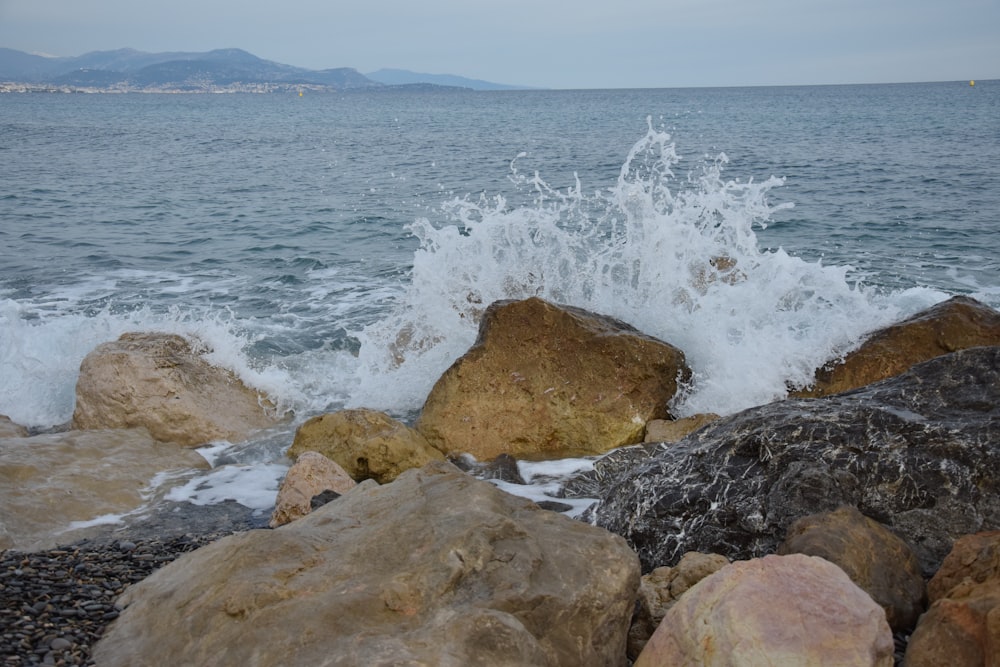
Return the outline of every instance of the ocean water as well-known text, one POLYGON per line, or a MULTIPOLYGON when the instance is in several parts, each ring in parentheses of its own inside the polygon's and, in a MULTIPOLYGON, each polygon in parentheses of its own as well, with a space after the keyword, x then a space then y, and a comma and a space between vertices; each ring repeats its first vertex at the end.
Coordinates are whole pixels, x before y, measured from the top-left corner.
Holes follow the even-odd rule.
MULTIPOLYGON (((204 452, 217 468, 170 491, 172 497, 210 503, 230 497, 263 510, 272 500, 295 425, 314 414, 346 407, 370 407, 412 420, 437 377, 474 342, 479 313, 493 300, 536 296, 612 315, 685 350, 695 380, 671 407, 678 416, 708 411, 726 414, 783 397, 788 387, 807 383, 816 367, 856 346, 866 333, 959 293, 1000 308, 1000 81, 884 85, 589 91, 421 92, 280 95, 0 95, 0 413, 38 431, 57 429, 71 419, 78 364, 93 347, 131 330, 171 331, 197 337, 213 348, 208 357, 267 393, 292 420, 248 443, 215 443, 204 452)), ((588 463, 524 464, 537 492, 560 473, 588 463)))

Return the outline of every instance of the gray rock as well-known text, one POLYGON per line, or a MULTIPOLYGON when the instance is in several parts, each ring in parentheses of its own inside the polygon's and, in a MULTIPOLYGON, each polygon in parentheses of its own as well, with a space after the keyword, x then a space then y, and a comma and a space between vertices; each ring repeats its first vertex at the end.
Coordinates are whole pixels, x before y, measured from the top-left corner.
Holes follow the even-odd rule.
POLYGON ((979 347, 945 355, 923 363, 898 376, 858 389, 820 399, 788 400, 754 408, 716 422, 675 444, 660 446, 648 460, 602 483, 600 501, 585 518, 626 538, 638 553, 645 571, 674 563, 687 551, 715 552, 735 560, 758 557, 775 551, 792 520, 849 504, 908 539, 926 575, 934 572, 958 536, 1000 527, 1000 347, 979 347))

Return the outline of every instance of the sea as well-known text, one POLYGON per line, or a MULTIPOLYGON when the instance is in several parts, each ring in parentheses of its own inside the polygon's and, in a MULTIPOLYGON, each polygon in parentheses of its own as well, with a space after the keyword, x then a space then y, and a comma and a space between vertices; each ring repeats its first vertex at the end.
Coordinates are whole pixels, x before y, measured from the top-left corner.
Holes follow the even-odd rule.
MULTIPOLYGON (((167 497, 204 504, 232 499, 263 513, 273 504, 295 428, 311 415, 364 406, 412 423, 434 382, 476 339, 479 316, 491 301, 535 296, 612 316, 684 350, 694 379, 669 407, 676 417, 711 411, 725 415, 784 397, 790 387, 807 385, 816 368, 856 347, 868 333, 960 293, 1000 308, 1000 80, 910 84, 618 90, 524 91, 389 90, 319 94, 93 94, 9 93, 0 95, 0 413, 38 433, 63 429, 72 417, 79 362, 96 346, 130 331, 171 331, 200 340, 211 350, 206 357, 271 397, 287 421, 242 443, 216 442, 201 450, 214 467, 174 481, 167 497)), ((520 463, 528 485, 507 489, 535 498, 557 495, 560 478, 593 465, 591 459, 520 463)))

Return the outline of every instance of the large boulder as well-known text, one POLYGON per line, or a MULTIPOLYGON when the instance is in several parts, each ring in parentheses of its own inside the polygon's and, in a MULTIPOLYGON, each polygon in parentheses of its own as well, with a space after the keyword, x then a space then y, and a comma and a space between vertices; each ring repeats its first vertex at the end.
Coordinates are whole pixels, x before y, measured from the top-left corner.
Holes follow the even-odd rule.
POLYGON ((915 364, 945 354, 972 347, 1000 345, 1000 313, 971 298, 957 296, 919 313, 908 319, 874 333, 859 347, 844 358, 819 369, 813 386, 795 393, 795 397, 814 397, 828 395, 861 387, 904 372, 915 364))
POLYGON ((87 536, 91 531, 84 526, 114 519, 144 505, 155 490, 151 486, 154 481, 164 484, 173 477, 175 481, 188 472, 209 467, 206 460, 195 451, 155 440, 143 429, 104 431, 76 431, 0 440, 0 549, 34 550, 51 548, 87 536))
POLYGON ((306 451, 299 455, 280 485, 269 525, 274 528, 302 517, 311 511, 313 498, 327 491, 341 495, 352 489, 357 484, 340 465, 317 452, 306 451))
POLYGON ((441 462, 404 473, 392 484, 378 486, 369 481, 299 520, 273 530, 233 535, 184 556, 128 590, 119 601, 125 608, 94 649, 95 662, 106 667, 172 665, 396 665, 625 666, 625 637, 639 579, 638 561, 621 538, 533 505, 441 462))
POLYGON ((841 507, 834 511, 812 515, 796 520, 791 526, 777 554, 800 553, 824 558, 842 568, 853 582, 868 593, 885 611, 887 620, 894 631, 911 631, 925 606, 926 587, 920 564, 912 550, 902 539, 877 522, 863 515, 855 507, 841 507))
POLYGON ((245 385, 229 371, 210 364, 201 357, 202 352, 181 336, 161 333, 125 333, 118 340, 97 346, 82 362, 76 389, 76 404, 72 422, 75 429, 119 429, 143 427, 156 439, 188 446, 198 446, 214 440, 244 441, 252 431, 274 425, 277 420, 265 398, 245 385))
POLYGON ((503 301, 492 304, 484 314, 476 344, 443 374, 428 396, 416 426, 434 446, 446 453, 469 453, 480 459, 490 459, 502 454, 526 456, 603 453, 613 448, 642 441, 646 421, 667 418, 667 404, 689 373, 682 352, 670 345, 645 335, 622 322, 576 308, 554 305, 536 297, 521 301, 503 301))
POLYGON ((994 531, 964 537, 957 541, 954 548, 928 586, 933 604, 921 618, 908 643, 905 658, 906 667, 935 667, 946 664, 953 667, 969 667, 994 666, 1000 664, 1000 532, 994 531))
POLYGON ((674 563, 685 551, 717 552, 737 561, 774 552, 791 523, 800 517, 851 505, 907 540, 927 577, 934 573, 958 536, 1000 528, 1000 347, 971 348, 927 361, 898 376, 864 388, 820 399, 788 400, 754 408, 713 423, 675 444, 657 446, 652 454, 636 449, 634 465, 611 477, 599 474, 603 461, 595 463, 599 500, 589 519, 627 538, 640 555, 645 571, 674 563))
POLYGON ((445 459, 442 453, 430 445, 420 433, 382 412, 366 409, 351 409, 316 416, 303 423, 297 430, 287 455, 294 458, 307 451, 315 451, 337 463, 356 481, 373 479, 380 484, 391 482, 404 471, 421 467, 432 461, 441 461, 445 459))
POLYGON ((796 554, 785 556, 770 555, 760 559, 732 563, 698 582, 669 610, 635 663, 635 667, 769 667, 773 665, 794 665, 804 667, 892 667, 894 640, 881 608, 836 566, 821 558, 796 554))

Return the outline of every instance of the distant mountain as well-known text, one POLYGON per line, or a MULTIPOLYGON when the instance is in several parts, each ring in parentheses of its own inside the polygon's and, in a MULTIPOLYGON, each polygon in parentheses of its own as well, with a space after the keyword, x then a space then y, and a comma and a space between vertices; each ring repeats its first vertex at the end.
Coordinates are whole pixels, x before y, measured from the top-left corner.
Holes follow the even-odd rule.
POLYGON ((496 83, 447 74, 428 74, 399 69, 382 69, 365 74, 368 79, 387 85, 400 85, 427 84, 466 88, 476 90, 523 90, 527 87, 496 83))
MULTIPOLYGON (((380 89, 391 87, 420 88, 452 87, 455 83, 419 82, 385 83, 368 78, 351 68, 312 70, 265 60, 240 49, 220 49, 207 52, 178 52, 148 53, 130 49, 91 52, 77 57, 45 57, 0 47, 0 81, 77 88, 119 90, 168 91, 229 90, 276 90, 305 86, 330 90, 380 89), (407 85, 412 83, 424 83, 423 87, 407 85)), ((452 79, 479 84, 494 85, 458 77, 452 79)))

